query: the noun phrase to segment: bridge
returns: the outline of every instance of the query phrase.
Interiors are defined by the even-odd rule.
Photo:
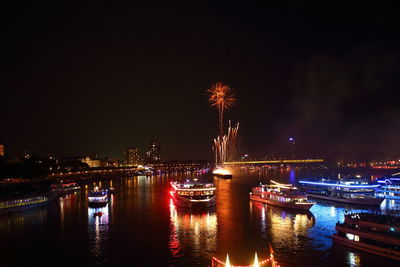
[[[251,161],[243,161],[229,162],[225,162],[221,164],[224,166],[231,166],[250,165],[257,165],[274,164],[272,165],[279,164],[306,164],[319,163],[323,163],[325,159],[295,159],[289,160],[286,159],[282,160],[271,160]]]
[[[192,172],[197,171],[208,168],[211,168],[211,164],[206,161],[169,161],[171,162],[149,163],[144,166],[138,165],[138,166],[108,167],[102,167],[90,168],[74,170],[70,170],[59,172],[55,172],[48,175],[48,177],[58,178],[62,178],[77,179],[84,177],[88,178],[95,177],[102,177],[116,175],[119,177],[130,177],[133,175],[138,174],[138,172],[150,174],[162,173],[185,172]]]

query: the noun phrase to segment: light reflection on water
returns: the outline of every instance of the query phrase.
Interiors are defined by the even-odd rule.
[[[53,253],[59,258],[64,258],[66,263],[83,262],[89,265],[131,265],[133,256],[151,258],[153,266],[207,266],[212,256],[224,258],[228,252],[233,263],[246,264],[252,262],[256,250],[261,260],[267,256],[269,242],[274,246],[277,260],[285,267],[290,266],[368,266],[393,263],[382,258],[332,243],[336,221],[343,221],[345,211],[364,211],[368,209],[329,202],[319,201],[311,209],[309,214],[273,207],[249,201],[249,193],[251,187],[261,182],[266,183],[271,179],[285,183],[291,182],[302,176],[296,168],[290,170],[252,170],[234,174],[233,180],[214,179],[217,188],[216,199],[217,205],[214,210],[195,211],[176,208],[171,201],[169,193],[171,180],[201,177],[197,175],[160,175],[149,177],[144,176],[120,179],[106,180],[101,182],[104,187],[112,186],[116,188],[116,193],[106,207],[98,208],[87,207],[87,192],[95,184],[99,186],[100,182],[90,183],[79,193],[68,195],[47,207],[15,214],[8,217],[0,217],[0,237],[8,243],[0,242],[0,265],[2,259],[6,259],[5,263],[13,262],[17,258],[16,253],[20,250],[31,251],[31,259],[20,257],[16,265],[25,266],[29,263],[39,264],[33,256],[43,250]],[[399,202],[392,200],[385,200],[379,209],[385,211],[399,207]],[[98,211],[103,212],[102,216],[93,216]],[[31,247],[37,244],[37,250]]]
[[[207,254],[211,255],[216,250],[217,236],[217,217],[216,212],[211,209],[200,211],[195,211],[188,209],[181,209],[175,206],[171,198],[170,200],[170,230],[169,247],[173,257],[176,258],[180,258],[187,254],[194,255],[203,254]]]
[[[267,243],[271,243],[275,249],[277,256],[292,254],[302,250],[307,247],[305,243],[311,241],[308,237],[308,232],[315,224],[315,216],[310,212],[298,212],[294,210],[288,210],[255,202],[251,202],[250,205],[254,217],[260,219],[260,226],[263,237]]]
[[[11,233],[16,229],[20,227],[29,227],[27,226],[37,224],[41,224],[46,221],[47,217],[47,209],[44,207],[40,207],[35,210],[27,210],[22,212],[18,212],[12,215],[8,216],[0,216],[0,230],[6,232]]]
[[[98,259],[97,263],[104,263],[104,260],[107,256],[109,233],[110,214],[109,210],[110,208],[109,203],[102,207],[88,207],[88,228],[90,248],[90,252],[92,256]]]

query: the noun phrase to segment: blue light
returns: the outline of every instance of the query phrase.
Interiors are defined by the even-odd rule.
[[[316,185],[327,186],[343,187],[352,188],[376,188],[380,186],[381,185],[354,185],[336,184],[328,183],[318,182],[300,181],[299,182],[299,183],[308,184]]]
[[[289,179],[290,183],[294,184],[296,180],[295,173],[296,172],[292,169],[291,168],[289,175]]]
[[[291,137],[290,136],[289,141],[294,141],[294,139],[295,138]]]

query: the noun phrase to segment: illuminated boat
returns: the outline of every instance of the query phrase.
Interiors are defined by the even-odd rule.
[[[225,262],[216,257],[212,257],[211,263],[211,267],[258,267],[263,266],[267,264],[271,266],[272,267],[280,267],[280,266],[274,257],[274,253],[272,248],[270,244],[270,257],[260,261],[259,260],[256,251],[254,261],[252,265],[233,265],[231,264],[229,259],[229,255],[227,254],[226,260]]]
[[[232,179],[232,174],[228,171],[224,169],[216,169],[212,172],[214,176],[225,179]]]
[[[97,187],[96,187],[88,193],[88,202],[90,206],[99,206],[106,205],[109,201],[109,197],[110,193],[108,189],[101,189]]]
[[[41,206],[50,202],[50,198],[43,196],[32,196],[28,197],[24,197],[11,199],[3,201],[0,201],[0,215],[12,214],[12,213]]]
[[[176,205],[182,207],[189,207],[187,208],[196,207],[210,207],[216,205],[215,198],[215,188],[214,184],[210,183],[204,183],[193,181],[195,182],[187,182],[183,183],[171,182],[172,189],[170,193]]]
[[[345,218],[343,223],[336,223],[336,233],[333,237],[334,242],[385,257],[400,261],[400,217],[375,213],[363,212],[365,213],[357,213],[345,214]]]
[[[78,184],[74,182],[64,182],[66,183],[60,182],[62,183],[54,184],[51,187],[51,191],[58,194],[69,193],[80,190],[80,188]]]
[[[329,180],[322,179],[318,181],[304,180],[299,181],[299,187],[305,190],[308,197],[325,200],[357,205],[379,206],[383,200],[375,197],[375,190],[381,185],[375,184],[370,184],[366,181],[361,179]]]
[[[253,188],[250,194],[250,198],[251,200],[267,204],[284,208],[288,208],[292,209],[308,211],[315,203],[307,200],[306,194],[302,192],[296,187],[290,184],[281,184],[274,181],[271,181],[272,184],[268,185],[261,185]]]
[[[377,181],[381,186],[376,191],[375,195],[378,197],[386,198],[391,199],[400,200],[400,173],[396,173],[388,177],[384,177],[377,179]]]

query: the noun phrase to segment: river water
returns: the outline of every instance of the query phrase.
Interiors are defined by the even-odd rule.
[[[117,266],[210,266],[210,259],[214,256],[224,259],[229,252],[231,264],[243,265],[253,263],[254,252],[258,253],[260,260],[266,258],[269,253],[269,243],[274,249],[275,257],[282,266],[395,266],[396,262],[339,245],[333,244],[331,237],[334,232],[336,222],[343,220],[344,210],[362,211],[363,209],[328,202],[318,201],[308,214],[267,206],[249,201],[249,190],[260,182],[268,182],[272,179],[281,182],[295,182],[304,175],[301,170],[244,171],[236,170],[232,181],[195,174],[160,175],[149,177],[142,176],[127,178],[115,178],[83,184],[81,191],[68,195],[45,207],[0,217],[0,266],[94,266],[98,265]],[[183,210],[174,206],[170,197],[170,181],[194,178],[214,180],[217,188],[215,209],[202,211]],[[102,208],[88,208],[87,192],[94,185],[116,188],[116,193],[109,204]],[[397,202],[384,200],[380,209],[396,208]],[[92,214],[99,211],[103,212],[102,217],[96,217]]]

